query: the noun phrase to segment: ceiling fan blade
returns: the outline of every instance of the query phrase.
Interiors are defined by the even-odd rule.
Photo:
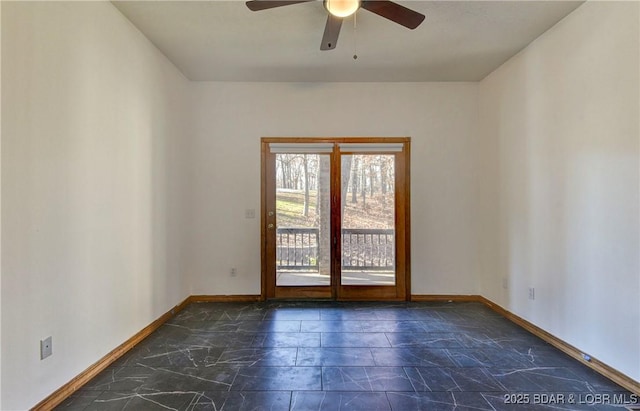
[[[414,29],[420,25],[424,21],[425,17],[424,15],[389,0],[368,0],[362,1],[361,7],[380,16],[388,19],[410,29]]]
[[[314,0],[261,0],[252,0],[246,2],[246,6],[252,11],[258,11],[290,5],[307,2],[314,1]]]
[[[324,32],[321,45],[320,50],[331,50],[336,47],[343,19],[332,15],[333,14],[328,14]]]

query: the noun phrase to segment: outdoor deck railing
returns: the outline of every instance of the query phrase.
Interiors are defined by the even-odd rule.
[[[394,229],[342,229],[342,270],[388,271],[393,270],[395,266],[395,258]]]
[[[395,265],[394,229],[342,229],[342,270],[392,271]],[[319,228],[278,228],[276,232],[276,268],[286,270],[319,271],[319,258],[320,253]]]
[[[276,234],[276,269],[318,271],[319,267],[318,261],[319,251],[319,228],[278,228]]]

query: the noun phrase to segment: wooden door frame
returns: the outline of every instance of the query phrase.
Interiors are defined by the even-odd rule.
[[[275,169],[269,148],[269,143],[330,143],[335,144],[332,157],[339,160],[331,162],[331,174],[336,177],[330,179],[331,191],[335,197],[331,202],[331,210],[332,214],[341,208],[340,171],[341,164],[338,144],[345,143],[377,144],[384,143],[403,143],[403,156],[395,155],[396,182],[395,191],[396,246],[396,285],[390,293],[391,286],[341,286],[340,281],[340,260],[334,257],[340,251],[341,241],[339,219],[331,218],[331,238],[335,237],[339,240],[331,245],[331,298],[346,300],[370,300],[374,299],[385,300],[409,301],[411,297],[410,242],[411,235],[410,220],[410,137],[340,137],[336,138],[320,137],[262,137],[261,142],[261,300],[265,300],[275,298],[275,281],[269,282],[269,270],[269,259],[275,257],[275,250],[270,248],[267,240],[268,224],[275,224],[275,216],[268,216],[267,205],[275,202],[275,192],[268,192],[265,182],[274,177]],[[307,286],[302,296],[299,292],[299,288],[289,295],[281,289],[279,298],[327,298],[326,287]],[[397,223],[403,220],[404,224]]]

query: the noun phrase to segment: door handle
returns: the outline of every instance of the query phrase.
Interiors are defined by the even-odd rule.
[[[268,229],[273,229],[274,228],[274,224],[270,223],[269,225],[268,223]]]
[[[269,218],[270,217],[274,216],[274,212],[273,211],[269,211],[268,214]]]

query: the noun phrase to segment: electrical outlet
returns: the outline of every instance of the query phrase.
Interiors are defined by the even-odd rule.
[[[230,271],[230,275],[231,277],[235,277],[237,276],[237,272],[236,268],[231,268]]]
[[[45,339],[40,341],[40,354],[41,360],[42,360],[52,355],[52,337],[50,336]]]
[[[533,287],[529,287],[528,291],[529,299],[531,300],[535,300],[535,288]]]
[[[502,288],[504,289],[508,289],[508,277],[503,277],[502,280]]]
[[[250,219],[255,219],[256,217],[256,210],[254,209],[246,209],[245,212],[245,218]]]

